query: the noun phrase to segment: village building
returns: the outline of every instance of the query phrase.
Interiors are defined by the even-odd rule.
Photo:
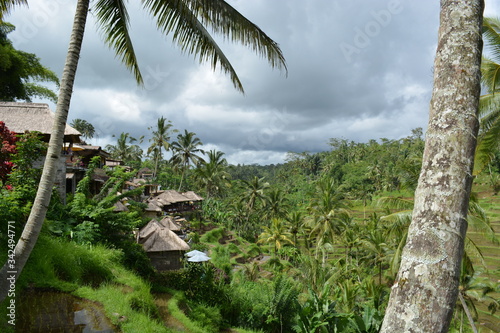
[[[31,103],[9,102],[0,102],[0,118],[6,125],[9,129],[17,134],[23,134],[28,131],[31,132],[38,132],[41,134],[43,142],[49,142],[55,115],[50,109],[48,105],[43,103]],[[81,143],[80,137],[81,133],[69,125],[66,125],[63,143]]]
[[[201,208],[201,204],[204,199],[192,191],[181,193],[174,190],[166,190],[164,191],[158,191],[155,196],[150,197],[147,201],[148,205],[151,204],[151,207],[154,208],[158,207],[162,209],[162,211],[168,214],[185,213],[196,211]]]
[[[91,193],[98,193],[102,186],[109,178],[101,167],[107,165],[111,155],[105,151],[99,146],[95,146],[83,144],[80,138],[81,133],[66,123],[66,125],[61,155],[56,176],[55,185],[64,202],[67,193],[74,193],[78,183],[84,176],[90,161],[96,156],[100,156],[100,162],[98,167],[92,176]],[[45,142],[49,142],[55,115],[50,109],[47,104],[40,103],[0,102],[0,118],[10,130],[20,135],[29,132],[40,132],[41,140]],[[41,155],[39,160],[35,163],[34,167],[38,168],[42,168],[45,160],[45,155]]]
[[[50,109],[47,104],[39,103],[0,102],[0,118],[10,130],[20,135],[29,132],[39,132],[44,142],[49,142],[55,115]],[[63,201],[65,200],[66,190],[66,156],[64,150],[62,155],[61,155],[56,174],[55,185],[58,190],[59,194]],[[81,142],[80,137],[81,133],[69,125],[66,125],[63,142],[68,146]],[[39,160],[35,163],[34,168],[40,168],[44,165],[45,155],[41,155]]]
[[[176,234],[171,228],[178,229],[174,222],[167,219],[163,219],[160,221],[153,219],[137,233],[137,242],[142,245],[144,250],[150,259],[152,264],[158,271],[173,270],[181,269],[185,252],[190,250],[189,245]]]
[[[76,189],[76,186],[80,180],[82,180],[89,165],[92,159],[97,156],[99,157],[99,163],[92,176],[91,190],[90,188],[91,193],[98,193],[103,185],[109,178],[102,168],[106,165],[106,161],[112,156],[99,146],[95,146],[79,144],[71,144],[63,148],[66,158],[66,167],[67,171],[66,176],[66,193],[74,193]]]

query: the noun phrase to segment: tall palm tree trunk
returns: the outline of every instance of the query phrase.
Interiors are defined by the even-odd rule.
[[[398,275],[392,289],[381,332],[443,333],[448,331],[458,294],[459,278],[467,225],[466,220],[472,182],[472,172],[478,125],[477,117],[480,91],[480,69],[482,46],[481,33],[484,2],[480,0],[441,0],[440,24],[436,57],[434,65],[434,85],[430,108],[430,116],[421,172],[415,196],[415,204]]]
[[[179,193],[181,190],[183,181],[186,169],[186,168],[187,167],[183,166],[181,175],[181,179],[179,184],[178,191]]]
[[[66,61],[63,72],[54,122],[41,178],[36,197],[27,222],[15,248],[14,253],[15,263],[7,262],[0,271],[0,302],[4,300],[8,293],[11,283],[19,277],[36,243],[42,227],[50,201],[61,151],[73,87],[84,33],[89,5],[89,0],[78,0],[69,45]]]

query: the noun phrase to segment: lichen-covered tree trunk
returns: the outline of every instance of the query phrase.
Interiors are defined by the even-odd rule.
[[[422,167],[418,185],[415,195],[415,204],[407,242],[402,257],[401,265],[391,295],[381,331],[385,333],[421,332],[432,333],[447,332],[457,299],[460,269],[467,226],[466,217],[472,181],[473,160],[478,130],[477,114],[480,91],[480,67],[482,47],[481,30],[484,4],[482,0],[442,0],[437,51],[434,66],[434,86],[430,107],[430,115]]]
[[[15,277],[16,281],[22,271],[36,243],[42,227],[50,201],[60,155],[73,87],[75,75],[80,53],[89,5],[89,0],[78,0],[65,66],[63,72],[55,117],[43,170],[37,193],[29,218],[14,250],[14,262],[7,262],[0,271],[0,302],[4,300],[8,293],[11,280],[6,278]],[[14,221],[18,223],[21,221]]]

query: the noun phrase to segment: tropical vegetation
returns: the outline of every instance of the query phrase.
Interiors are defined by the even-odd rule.
[[[191,248],[206,251],[212,259],[206,264],[188,264],[180,271],[156,272],[141,247],[134,242],[132,231],[145,225],[150,220],[142,217],[143,205],[135,200],[141,191],[120,193],[123,183],[136,174],[120,168],[106,171],[110,178],[99,193],[91,194],[87,185],[96,165],[90,165],[86,176],[64,206],[53,199],[42,235],[42,244],[20,281],[21,288],[49,287],[93,299],[113,309],[105,299],[107,282],[122,278],[116,271],[100,271],[95,279],[85,273],[60,273],[61,268],[44,268],[49,276],[33,280],[29,273],[48,249],[68,242],[68,251],[91,251],[98,243],[104,251],[118,251],[119,272],[125,270],[152,287],[145,291],[139,307],[121,311],[133,317],[142,312],[153,326],[177,318],[186,331],[218,332],[232,326],[234,330],[258,332],[376,332],[380,329],[391,286],[394,282],[409,223],[414,187],[412,170],[423,150],[422,129],[415,129],[409,136],[398,140],[382,139],[361,143],[340,139],[331,139],[331,150],[317,153],[291,153],[287,163],[275,165],[229,165],[220,151],[211,150],[186,168],[178,168],[165,153],[159,162],[157,156],[140,154],[137,167],[154,169],[158,162],[163,166],[151,181],[166,189],[178,189],[180,184],[206,198],[200,215],[191,218]],[[463,303],[458,299],[451,331],[472,332],[472,327],[492,328],[500,322],[497,311],[499,304],[498,270],[498,231],[500,211],[490,202],[498,202],[486,174],[478,177],[473,188],[480,192],[471,202],[469,239],[461,275],[460,292]],[[29,203],[35,194],[22,182],[33,183],[41,175],[21,176],[16,173],[33,170],[20,165],[9,176],[1,193],[2,210],[22,222],[29,212]],[[113,204],[126,196],[128,201],[129,212],[113,213]],[[30,155],[27,149],[41,149],[34,144],[35,136],[26,147],[16,141],[17,153]],[[128,332],[128,324],[110,315],[116,327]],[[167,332],[175,329],[168,325],[159,330]],[[99,259],[92,265],[106,265]],[[364,189],[369,195],[358,195]],[[203,149],[201,142],[195,149]]]
[[[204,151],[201,138],[186,128],[172,140],[173,124],[162,116],[152,128],[146,156],[141,145],[144,138],[135,139],[128,133],[117,134],[117,143],[106,147],[113,157],[124,162],[126,167],[104,168],[107,178],[99,191],[91,191],[90,184],[100,163],[98,159],[92,161],[74,193],[63,202],[53,192],[49,171],[41,173],[32,165],[41,154],[57,159],[60,149],[61,133],[54,133],[48,148],[33,132],[15,137],[3,123],[1,128],[3,160],[0,189],[0,257],[9,265],[22,255],[21,271],[13,273],[19,302],[25,304],[33,290],[55,290],[97,302],[117,330],[125,332],[224,332],[378,332],[401,319],[390,306],[403,307],[405,302],[390,302],[392,291],[410,289],[415,282],[404,270],[397,272],[402,262],[411,261],[419,275],[427,274],[430,267],[446,259],[446,242],[459,234],[438,233],[430,226],[419,228],[418,212],[422,211],[421,193],[427,194],[417,180],[433,174],[424,149],[423,130],[416,129],[407,137],[399,139],[380,138],[363,143],[337,138],[330,138],[330,150],[321,152],[290,152],[286,163],[275,165],[229,165],[221,151]],[[477,171],[472,188],[452,188],[460,192],[460,209],[468,213],[469,231],[452,251],[464,250],[456,281],[446,280],[453,292],[445,295],[453,321],[439,324],[453,332],[495,331],[500,325],[499,250],[500,201],[498,195],[500,168],[494,158],[487,158]],[[205,198],[199,213],[186,215],[191,233],[187,235],[191,248],[206,252],[212,258],[206,263],[184,262],[183,268],[175,271],[157,271],[133,235],[151,219],[144,216],[145,203],[141,202],[142,187],[124,192],[125,184],[142,168],[154,169],[151,181],[163,189],[192,190]],[[222,1],[197,7],[198,2],[172,2],[144,1],[144,7],[153,16],[162,32],[174,32],[174,41],[203,60],[211,59],[229,73],[236,88],[242,90],[241,83],[227,60],[202,27],[206,24],[223,33],[256,47],[274,67],[285,66],[280,50],[273,41]],[[97,1],[91,5],[109,44],[140,82],[141,76],[127,29],[128,16],[122,2]],[[69,52],[58,105],[58,120],[64,125],[68,110],[71,88],[90,1],[79,0],[75,20],[76,49]],[[0,304],[1,331],[15,331],[9,320],[10,296]],[[432,137],[425,149],[441,148],[437,127],[429,131]],[[484,116],[481,143],[495,135]],[[15,4],[25,1],[0,1],[0,16]],[[485,35],[491,34],[496,22],[485,20]],[[93,133],[89,123],[78,121],[89,138]],[[115,211],[115,203],[127,201],[127,211]],[[490,144],[488,157],[498,156],[498,147]],[[490,81],[491,104],[497,87],[494,79]],[[426,296],[438,292],[434,289],[422,289]],[[390,310],[393,322],[383,321]],[[482,72],[488,72],[491,64],[486,61]],[[422,243],[428,247],[412,246],[413,242]],[[440,207],[436,196],[432,206]],[[30,322],[33,318],[23,317],[22,322]]]

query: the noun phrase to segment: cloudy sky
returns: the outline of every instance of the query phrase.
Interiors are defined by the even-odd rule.
[[[99,136],[90,143],[104,146],[115,141],[112,135],[128,132],[134,137],[146,136],[145,148],[149,137],[148,127],[155,125],[158,118],[163,116],[172,121],[175,129],[195,132],[202,141],[206,150],[215,149],[225,152],[227,160],[233,164],[266,164],[283,162],[287,152],[315,152],[327,150],[329,138],[342,138],[361,142],[380,138],[397,139],[410,135],[413,128],[426,128],[432,83],[432,71],[439,21],[439,1],[383,0],[229,0],[228,2],[280,44],[287,62],[288,75],[273,69],[250,49],[221,41],[221,47],[235,68],[244,86],[245,96],[236,91],[229,78],[218,71],[213,72],[208,64],[200,64],[190,55],[182,53],[172,41],[155,30],[153,22],[137,1],[129,1],[132,37],[145,82],[144,89],[137,87],[133,77],[104,44],[90,12],[68,120],[83,118],[94,125]],[[29,0],[30,8],[16,8],[6,20],[18,27],[9,37],[17,49],[33,53],[40,57],[42,63],[60,75],[64,64],[75,5],[73,0]],[[485,16],[499,16],[500,0],[486,0]]]

